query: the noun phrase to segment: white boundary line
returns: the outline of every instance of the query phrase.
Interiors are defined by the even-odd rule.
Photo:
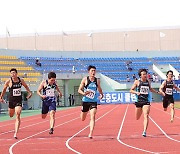
[[[180,140],[175,140],[177,139],[172,138],[166,134],[166,133],[154,120],[149,116],[150,119],[159,129],[167,138],[176,142],[180,142]]]
[[[149,153],[157,153],[155,154],[160,153],[162,152],[154,152],[143,149],[138,148],[127,144],[120,140],[120,136],[122,131],[123,126],[127,113],[129,105],[129,103],[126,108],[126,110],[121,124],[118,134],[117,138],[118,142],[119,142],[124,145],[130,148],[131,148],[141,151]]]
[[[41,122],[36,123],[29,125],[23,126],[25,127],[20,127],[19,130],[30,127],[36,125],[50,121],[48,120],[50,119],[46,120],[45,120]],[[80,112],[77,112],[73,113],[62,116],[55,118],[55,120],[60,118],[64,117],[77,113],[78,113]],[[4,132],[0,134],[0,136],[6,134],[11,133],[9,132],[14,132],[14,130],[9,130],[11,131]],[[40,118],[39,117],[39,119],[40,119]]]
[[[25,122],[37,119],[39,119],[39,117],[37,117],[30,119],[26,120],[26,119],[31,117],[31,115],[29,116],[23,117],[21,118],[22,122]],[[5,126],[14,125],[14,120],[16,119],[11,119],[6,121],[1,121],[4,122],[11,121],[12,123],[4,125],[1,125],[0,128]],[[57,113],[62,113],[61,112],[62,111],[68,111],[66,110],[56,110]],[[39,115],[40,117],[41,113],[41,109],[39,113],[40,114],[32,115],[32,117],[37,116]],[[73,109],[75,109],[74,107]],[[56,113],[56,115],[57,115],[57,114]],[[60,111],[60,112],[59,112],[59,111]]]
[[[89,127],[89,125],[88,125],[82,129],[72,136],[66,141],[66,145],[68,149],[78,154],[82,154],[81,153],[72,148],[71,147],[69,144],[70,140],[72,139],[77,135]],[[105,116],[118,107],[117,105],[116,107],[115,107],[109,111],[104,114],[96,120],[96,122]]]
[[[33,135],[27,137],[16,142],[12,145],[11,146],[9,149],[9,153],[12,154],[13,154],[13,150],[12,152],[14,146],[19,143],[30,138],[45,132],[49,130],[50,129],[46,129],[46,130],[40,132]],[[61,124],[55,126],[54,128],[56,128],[63,125],[78,119],[81,118],[79,116],[75,118],[65,122]],[[104,109],[108,108],[107,107],[107,106],[103,108]],[[102,109],[101,107],[100,111]]]
[[[150,107],[152,107],[158,110],[159,110],[164,113],[171,115],[169,112],[165,111],[162,110],[156,107],[152,106]],[[174,117],[178,118],[179,120],[180,118],[180,117],[175,115]],[[175,110],[176,110],[176,109],[175,108]]]
[[[19,128],[20,131],[21,129],[30,127],[36,125],[50,121],[48,120],[44,120],[44,121],[33,124],[22,127]],[[75,113],[79,113],[79,111],[76,111],[78,112],[68,114],[63,116],[58,117],[54,120],[56,120],[60,118],[64,117],[75,114]],[[0,136],[6,134],[13,132],[15,131],[13,130],[9,130],[11,131],[4,132],[0,134]],[[105,106],[103,109],[106,108]],[[100,110],[101,110],[101,109],[100,108]],[[56,114],[56,116],[57,116],[57,115]],[[39,119],[40,119],[40,118],[39,117]]]
[[[30,138],[45,132],[49,130],[50,129],[46,129],[46,130],[40,132],[33,135],[27,137],[16,142],[12,145],[11,146],[9,149],[9,153],[12,154],[13,154],[12,150],[15,145]],[[79,117],[77,117],[75,118],[70,120],[56,126],[55,128],[68,123],[77,119],[79,119]]]

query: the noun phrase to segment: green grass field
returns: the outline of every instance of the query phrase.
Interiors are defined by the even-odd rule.
[[[176,108],[180,109],[180,103],[178,102],[179,103],[175,103],[175,108]]]
[[[37,110],[22,110],[21,117],[26,117],[41,114],[41,109]],[[0,113],[0,122],[8,120],[12,120],[15,119],[15,116],[12,118],[9,117],[8,112],[4,112],[6,113]],[[73,107],[59,107],[61,108],[57,108],[57,111],[61,110],[65,110]],[[41,119],[41,116],[40,117]]]

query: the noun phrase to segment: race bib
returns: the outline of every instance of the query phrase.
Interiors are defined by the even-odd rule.
[[[13,96],[21,96],[21,88],[17,88],[19,89],[13,89]]]
[[[172,89],[170,88],[166,88],[166,92],[165,93],[169,95],[172,95]]]
[[[50,97],[54,97],[55,96],[55,92],[54,89],[50,89],[46,90],[46,96]]]
[[[141,86],[140,90],[140,94],[148,94],[149,92],[149,87],[147,86]]]
[[[87,89],[87,91],[91,92],[85,96],[89,98],[91,99],[94,99],[95,95],[95,91],[90,89]]]

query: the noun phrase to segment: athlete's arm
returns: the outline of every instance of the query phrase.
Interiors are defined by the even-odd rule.
[[[163,81],[163,82],[160,87],[159,90],[160,93],[164,96],[165,96],[165,92],[164,94],[163,89],[165,85],[166,81]]]
[[[62,94],[59,88],[58,88],[58,86],[56,86],[56,90],[58,91],[60,99],[62,97]],[[57,84],[56,84],[57,85]]]
[[[180,91],[180,87],[179,89],[174,83],[174,88],[178,91]]]
[[[159,91],[157,91],[151,87],[151,85],[150,81],[148,81],[149,83],[149,87],[151,92],[155,93],[160,94]]]
[[[84,96],[90,93],[89,91],[84,92],[84,88],[85,84],[87,78],[85,78],[87,77],[83,78],[80,84],[78,91],[78,93]]]
[[[137,86],[139,82],[138,80],[135,80],[130,90],[130,94],[131,93],[135,94],[140,95],[140,92],[135,91],[135,89]]]
[[[10,79],[8,79],[5,83],[3,87],[2,94],[1,92],[0,98],[0,102],[5,102],[3,98],[4,94],[6,93],[6,89],[9,87]]]
[[[41,98],[45,99],[46,97],[46,96],[41,94],[41,90],[43,89],[45,82],[46,81],[42,81],[38,88],[37,93]]]
[[[22,78],[21,81],[22,84],[25,88],[28,93],[28,96],[25,98],[29,99],[32,95],[32,94],[28,86]]]
[[[97,80],[98,90],[100,94],[100,99],[104,98],[103,97],[103,93],[102,89],[100,85],[100,80],[99,79]]]

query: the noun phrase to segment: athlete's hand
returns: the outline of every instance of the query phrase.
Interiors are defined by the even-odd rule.
[[[62,96],[62,93],[59,93],[59,97],[62,98],[63,94]]]
[[[104,95],[100,94],[99,99],[100,100],[104,97],[102,96]]]
[[[2,98],[0,98],[0,102],[2,103],[6,103],[4,99]]]
[[[167,95],[163,92],[161,92],[159,93],[163,96]]]
[[[140,92],[135,93],[139,96],[140,94]]]
[[[86,91],[84,94],[84,96],[85,96],[91,93],[90,91]]]
[[[44,95],[41,96],[43,100],[44,99],[47,97]]]
[[[29,99],[32,95],[32,93],[30,91],[28,95],[26,98]]]

